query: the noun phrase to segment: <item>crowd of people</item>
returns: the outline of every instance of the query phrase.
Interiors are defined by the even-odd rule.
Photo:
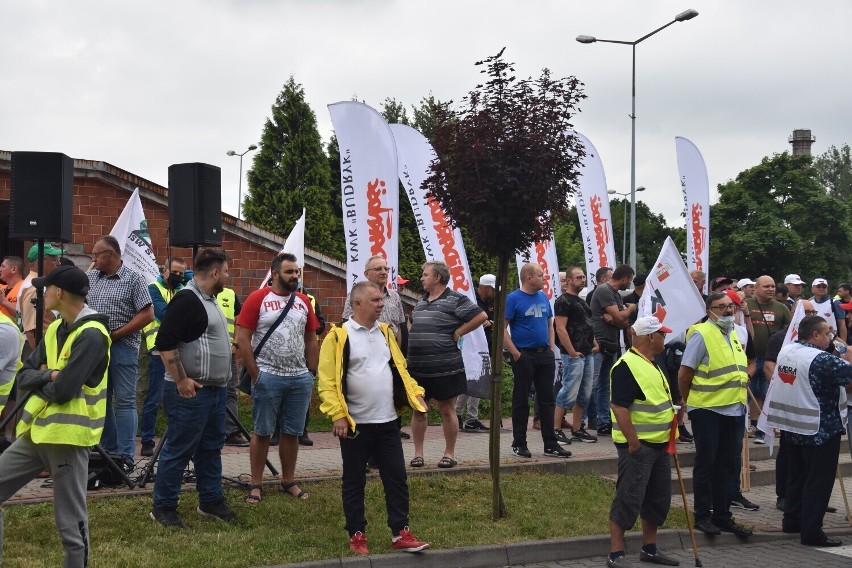
[[[154,486],[151,518],[166,527],[183,527],[178,509],[183,473],[191,459],[194,464],[200,516],[231,522],[237,517],[222,492],[222,445],[248,445],[252,484],[243,499],[250,506],[263,500],[263,473],[270,447],[277,444],[281,467],[279,491],[300,501],[311,498],[296,479],[299,445],[308,445],[307,420],[315,380],[322,412],[332,420],[342,459],[342,506],[351,551],[368,554],[363,494],[370,466],[380,470],[393,549],[416,553],[429,547],[409,530],[409,495],[400,416],[410,408],[414,455],[407,466],[418,469],[434,458],[438,468],[455,468],[458,431],[485,432],[490,428],[479,420],[479,399],[468,395],[462,348],[464,336],[483,326],[491,348],[496,277],[483,274],[474,301],[450,288],[450,268],[441,261],[426,261],[421,277],[424,292],[408,316],[398,293],[388,284],[389,266],[381,255],[366,260],[363,280],[346,297],[342,321],[319,340],[326,327],[315,298],[303,290],[297,258],[284,252],[272,260],[268,284],[241,301],[229,287],[229,259],[222,250],[202,249],[192,261],[169,257],[156,281],[147,282],[123,263],[118,242],[108,235],[94,243],[89,272],[63,265],[62,250],[44,245],[42,278],[38,276],[39,250],[35,245],[26,258],[6,257],[0,266],[5,293],[0,296],[0,404],[5,415],[19,398],[27,397],[20,420],[10,422],[0,463],[0,504],[44,470],[54,477],[57,523],[69,565],[82,565],[88,553],[86,494],[89,447],[99,443],[125,467],[132,467],[139,429],[143,457],[154,454],[156,417],[162,403],[167,419]],[[511,413],[513,454],[531,459],[527,440],[531,396],[546,456],[570,458],[567,446],[611,436],[618,453],[618,483],[610,514],[611,566],[628,567],[623,534],[641,517],[643,540],[640,561],[672,565],[677,562],[656,547],[656,531],[669,513],[671,467],[666,449],[671,441],[695,443],[695,529],[710,534],[751,535],[751,530],[735,521],[730,508],[757,509],[741,492],[742,446],[749,436],[760,444],[768,433],[756,428],[762,410],[769,418],[766,428],[782,430],[777,476],[778,507],[784,511],[784,531],[800,533],[802,544],[836,546],[821,529],[846,418],[845,386],[852,382],[852,351],[844,351],[852,314],[852,285],[840,284],[833,299],[824,278],[813,279],[811,299],[802,298],[803,279],[790,273],[778,287],[772,277],[712,279],[705,301],[706,317],[678,335],[653,316],[639,316],[638,306],[646,278],[625,265],[597,270],[595,288],[586,292],[585,270],[577,266],[560,273],[563,294],[552,304],[546,295],[543,268],[531,262],[519,268],[519,288],[507,295],[502,348],[514,375]],[[439,411],[445,447],[437,459],[426,455],[424,441],[430,404]],[[239,368],[252,401],[253,431],[245,440],[235,411]],[[139,415],[136,402],[140,352],[148,358],[148,389]],[[803,311],[796,341],[784,343],[798,301]],[[702,292],[707,276],[693,270],[692,281]],[[781,383],[766,403],[771,378]],[[563,360],[559,377],[555,357]]]

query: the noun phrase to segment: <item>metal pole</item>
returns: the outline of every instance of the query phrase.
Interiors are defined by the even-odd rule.
[[[623,245],[622,264],[627,264],[627,201],[625,198],[623,201]]]
[[[245,152],[242,154],[240,154],[240,171],[238,187],[238,219],[241,219],[241,187],[243,176],[242,177],[243,159]]]
[[[631,205],[630,212],[631,216],[630,231],[630,265],[636,272],[636,184],[635,180],[636,176],[636,112],[635,108],[636,96],[636,44],[632,44],[632,101],[631,124]]]

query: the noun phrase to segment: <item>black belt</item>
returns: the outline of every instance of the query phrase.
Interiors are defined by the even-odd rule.
[[[545,352],[550,351],[550,347],[541,347],[537,348],[525,348],[519,349],[519,351],[526,352],[532,352],[541,353]]]

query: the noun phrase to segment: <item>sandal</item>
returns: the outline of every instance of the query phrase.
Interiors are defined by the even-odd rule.
[[[256,484],[258,485],[252,484],[248,493],[244,497],[244,502],[248,504],[254,504],[259,503],[262,499],[262,495],[255,495],[251,492],[256,489],[262,491],[262,485]]]
[[[437,465],[438,468],[452,468],[456,466],[458,462],[454,458],[447,456],[443,456],[439,461]]]
[[[281,492],[286,494],[292,497],[302,500],[308,500],[309,494],[300,488],[297,481],[294,481],[286,484],[281,483],[279,487]],[[298,492],[294,493],[289,490],[295,487]]]
[[[424,467],[425,463],[425,462],[422,456],[415,456],[410,462],[410,466],[415,468]]]

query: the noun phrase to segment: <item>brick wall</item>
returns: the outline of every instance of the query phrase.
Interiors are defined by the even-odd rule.
[[[93,177],[75,177],[72,218],[72,244],[83,246],[83,253],[90,253],[94,244],[98,238],[109,233],[127,202],[130,195],[126,189],[114,186],[103,180]],[[257,287],[268,272],[270,263],[276,251],[223,230],[222,247],[232,260],[230,264],[230,285],[242,300]],[[344,279],[309,265],[305,267],[303,279],[306,289],[317,298],[322,312],[328,321],[335,322],[340,320],[346,295]],[[192,248],[175,247],[169,252],[167,236],[169,223],[167,207],[157,202],[143,197],[142,203],[156,256],[159,262],[164,262],[169,255],[182,257],[191,263]],[[10,196],[10,171],[0,170],[0,200],[8,200]]]

